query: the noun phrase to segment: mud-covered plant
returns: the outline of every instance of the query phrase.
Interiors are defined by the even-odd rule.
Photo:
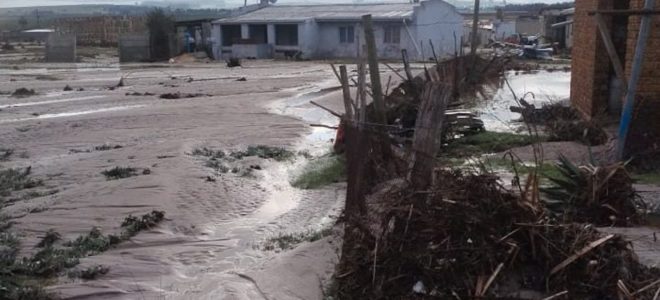
[[[128,167],[118,167],[118,166],[111,169],[102,171],[102,174],[109,180],[113,180],[126,178],[138,175],[137,170],[136,168]]]
[[[102,144],[104,145],[95,146],[94,149],[96,151],[106,151],[116,149],[120,149],[124,147],[120,145]]]
[[[545,204],[551,213],[567,222],[589,222],[598,225],[614,225],[627,226],[640,223],[643,219],[640,210],[645,206],[639,197],[632,186],[633,180],[625,168],[625,163],[616,163],[608,165],[596,166],[592,165],[578,166],[563,156],[560,156],[559,161],[556,166],[559,176],[547,176],[551,186],[540,189],[545,195]]]
[[[144,215],[140,217],[130,215],[124,219],[121,225],[122,230],[121,239],[128,239],[134,236],[139,232],[143,230],[151,228],[155,226],[164,219],[164,212],[155,210],[150,213]]]
[[[4,196],[5,197],[10,196],[12,192],[27,189],[29,189],[43,185],[43,181],[31,178],[31,167],[28,167],[24,169],[8,169],[0,170],[0,206]]]
[[[0,161],[7,161],[13,155],[14,151],[13,149],[0,148]]]
[[[244,151],[236,151],[231,153],[230,156],[236,159],[241,159],[245,157],[251,157],[256,156],[263,159],[273,159],[277,161],[283,161],[288,160],[294,157],[295,153],[280,147],[275,147],[263,145],[258,145],[256,146],[250,146]]]
[[[109,267],[101,265],[94,266],[82,269],[75,269],[68,272],[68,276],[71,278],[79,278],[87,280],[92,280],[97,278],[98,276],[107,274],[109,271]]]
[[[36,246],[36,247],[41,248],[48,247],[52,246],[55,242],[61,239],[61,235],[53,229],[49,229],[44,236]]]

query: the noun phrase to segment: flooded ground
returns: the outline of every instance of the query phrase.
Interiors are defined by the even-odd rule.
[[[510,106],[519,106],[516,99],[524,98],[529,103],[539,107],[545,104],[558,102],[562,101],[567,103],[570,96],[570,85],[571,73],[564,71],[556,71],[538,70],[525,72],[519,71],[506,71],[504,75],[508,81],[510,88],[503,79],[496,86],[485,86],[485,99],[480,99],[472,109],[476,111],[484,122],[486,130],[493,131],[507,132],[518,131],[521,127],[520,122],[515,122],[520,118],[520,114],[511,112]]]
[[[87,299],[266,299],[268,293],[293,294],[277,283],[278,274],[264,272],[250,273],[276,257],[275,252],[261,251],[260,246],[265,239],[283,233],[300,232],[328,227],[338,215],[343,204],[344,185],[336,184],[316,190],[301,190],[290,186],[290,179],[308,159],[299,154],[291,163],[251,158],[234,163],[239,168],[261,167],[249,176],[222,174],[205,166],[203,159],[190,154],[195,148],[204,147],[228,151],[261,144],[308,151],[313,155],[324,155],[331,147],[334,130],[308,127],[308,123],[337,125],[338,119],[307,103],[313,99],[340,110],[341,93],[334,87],[336,80],[327,64],[308,62],[247,61],[244,67],[231,69],[219,64],[117,66],[105,64],[94,67],[87,64],[23,64],[0,72],[0,117],[0,140],[21,154],[4,163],[5,167],[31,167],[36,177],[44,179],[46,185],[58,190],[58,194],[21,201],[2,210],[15,219],[14,231],[22,233],[23,254],[29,254],[38,240],[48,229],[54,229],[66,239],[72,239],[96,226],[108,233],[117,233],[122,219],[130,214],[141,215],[154,209],[166,211],[166,221],[152,231],[145,232],[105,253],[82,260],[81,267],[101,264],[110,267],[110,272],[96,280],[86,281],[63,278],[51,288],[64,298]],[[151,174],[108,182],[100,172],[116,166],[150,168]],[[309,268],[326,277],[332,262],[317,259],[318,264],[286,267],[294,274],[289,283],[303,282]],[[159,99],[159,93],[201,93],[201,97],[183,99]],[[17,98],[6,94],[22,87],[36,90],[36,96]],[[309,295],[320,295],[321,285],[306,285]],[[106,144],[123,146],[109,151],[95,151],[95,147]],[[134,96],[134,92],[156,94],[151,96]],[[123,76],[125,87],[115,87]],[[62,91],[65,85],[72,87],[73,91]],[[271,291],[262,290],[260,286],[271,287]],[[248,81],[235,81],[243,76]]]

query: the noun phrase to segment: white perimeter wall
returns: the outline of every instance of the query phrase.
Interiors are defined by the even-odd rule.
[[[437,55],[441,58],[452,56],[455,52],[456,46],[460,47],[460,40],[464,33],[463,26],[463,17],[456,11],[455,7],[443,1],[433,0],[421,2],[421,6],[415,9],[415,18],[408,28],[415,33],[417,48],[412,45],[408,46],[408,55],[419,59],[432,57],[431,47],[428,40],[432,40]],[[419,54],[418,50],[424,53],[424,58]],[[456,44],[454,41],[454,33],[456,36]]]

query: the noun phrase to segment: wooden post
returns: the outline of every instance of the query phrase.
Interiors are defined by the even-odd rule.
[[[358,67],[358,97],[360,105],[359,114],[359,128],[362,129],[366,120],[366,106],[367,108],[366,100],[366,96],[367,92],[366,87],[366,67],[363,59],[361,57]]]
[[[349,122],[354,122],[353,106],[350,93],[349,81],[348,79],[347,70],[345,65],[342,65],[339,67],[340,71],[340,76],[343,94],[343,98],[345,110],[345,120]]]
[[[408,81],[411,83],[413,82],[413,77],[411,71],[407,53],[406,49],[402,49],[401,51],[402,55],[402,59],[404,66],[404,70]]]
[[[439,150],[441,143],[441,138],[442,128],[446,110],[452,90],[443,85],[431,82],[427,82],[422,92],[421,103],[415,126],[415,133],[413,138],[411,166],[408,176],[408,179],[416,190],[426,190],[431,183],[436,154]]]
[[[478,42],[478,32],[479,16],[480,4],[480,0],[475,0],[474,10],[473,15],[472,34],[471,41],[471,51],[470,55],[473,56],[476,54],[476,50]]]
[[[623,67],[615,48],[605,22],[601,13],[596,13],[595,17],[598,27],[600,33],[611,61],[616,74],[618,78],[621,82],[625,93],[627,90],[627,84],[625,79],[625,75]]]
[[[647,14],[642,16],[641,24],[632,64],[631,73],[626,94],[618,135],[617,149],[617,158],[621,160],[625,160],[626,156],[625,150],[626,141],[632,121],[637,86],[641,73],[644,54],[651,27],[652,15]],[[645,3],[644,9],[649,11],[654,9],[655,0],[646,0]]]
[[[386,116],[383,93],[382,92],[382,86],[380,78],[376,45],[371,15],[362,15],[362,21],[364,30],[364,34],[367,48],[367,58],[368,60],[372,94],[374,107],[376,112],[376,118],[375,122],[383,125],[387,123]]]

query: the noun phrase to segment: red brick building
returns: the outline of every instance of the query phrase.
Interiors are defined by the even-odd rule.
[[[624,99],[621,82],[616,76],[598,29],[594,15],[589,17],[588,12],[594,10],[617,9],[643,9],[644,0],[575,0],[574,45],[572,52],[572,67],[571,100],[574,107],[588,118],[605,113],[619,117]],[[652,19],[650,34],[645,53],[641,75],[637,91],[635,111],[627,146],[630,153],[646,152],[653,149],[660,150],[660,16],[654,15]],[[635,48],[641,22],[641,16],[615,15],[617,16],[604,16],[614,44],[624,68],[626,76],[625,81],[629,80]],[[660,9],[660,0],[656,0],[655,9]]]

